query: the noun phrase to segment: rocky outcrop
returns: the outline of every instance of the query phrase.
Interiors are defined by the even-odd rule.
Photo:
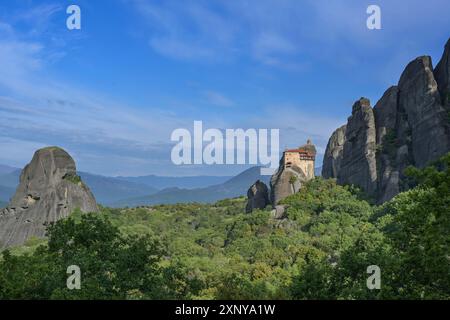
[[[398,101],[400,110],[404,110],[411,132],[411,146],[415,165],[419,167],[423,167],[431,161],[435,160],[450,150],[450,135],[448,114],[441,103],[441,99],[437,83],[434,77],[431,59],[428,55],[416,59],[407,66],[400,79],[399,84],[399,97]]]
[[[450,151],[450,129],[448,96],[449,90],[449,68],[450,40],[446,46],[443,56],[434,71],[431,58],[427,56],[418,57],[408,64],[401,76],[398,85],[388,89],[372,110],[367,99],[360,99],[353,107],[352,115],[348,120],[344,138],[340,136],[340,141],[345,141],[341,160],[340,155],[340,146],[338,142],[338,130],[330,138],[324,160],[323,176],[327,178],[336,178],[339,184],[353,184],[360,187],[380,203],[389,200],[398,193],[409,188],[404,182],[403,171],[409,165],[423,167]]]
[[[322,176],[326,179],[330,178],[337,177],[337,173],[340,171],[343,155],[343,151],[345,140],[346,124],[334,131],[327,145],[324,157],[322,169]]]
[[[397,161],[397,150],[395,133],[398,125],[398,110],[397,106],[398,96],[398,86],[392,86],[384,93],[382,98],[377,103],[374,108],[376,132],[377,155],[376,159],[378,170],[377,172],[378,188],[376,196],[379,197],[379,201],[382,202],[389,200],[399,192],[399,169],[396,165]],[[405,163],[405,160],[399,162]]]
[[[297,192],[305,182],[314,178],[315,176],[315,166],[316,148],[310,139],[308,139],[307,143],[295,149],[286,149],[283,153],[278,169],[272,177],[270,181],[271,191],[271,201],[274,207],[283,199]]]
[[[375,119],[369,100],[365,98],[362,98],[353,105],[351,118],[349,117],[346,129],[346,136],[343,151],[342,161],[338,177],[338,184],[351,184],[359,186],[364,189],[367,193],[372,194],[376,192],[377,181],[376,162],[376,138]]]
[[[286,206],[282,205],[276,205],[271,212],[271,217],[275,219],[282,219],[286,218]]]
[[[448,111],[450,108],[450,38],[447,43],[442,57],[434,71],[434,76],[438,85],[438,89],[440,93],[442,103]]]
[[[247,193],[247,199],[248,197],[246,208],[246,213],[249,213],[256,209],[262,209],[266,208],[266,206],[270,204],[269,195],[269,191],[265,183],[259,180],[257,180],[249,189]]]
[[[8,247],[22,244],[31,237],[45,237],[45,228],[51,223],[68,216],[76,207],[85,212],[94,212],[99,211],[94,197],[87,186],[83,183],[77,174],[75,162],[67,152],[58,147],[49,147],[37,151],[34,155],[32,160],[23,170],[20,177],[20,183],[12,199],[7,208],[0,211],[0,248]]]
[[[276,173],[272,177],[270,182],[271,188],[271,201],[274,206],[278,204],[281,200],[299,191],[303,183],[308,180],[306,176],[300,168],[294,165],[294,166],[287,168],[280,164],[280,166]]]

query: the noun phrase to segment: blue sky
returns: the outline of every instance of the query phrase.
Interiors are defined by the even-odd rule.
[[[165,1],[149,0],[122,0],[20,1],[1,1],[0,8],[0,163],[16,166],[24,166],[37,148],[49,145],[60,145],[74,156],[80,170],[107,175],[228,175],[240,172],[244,166],[174,166],[170,159],[171,148],[170,133],[177,128],[192,128],[194,120],[202,120],[206,128],[280,128],[281,146],[296,147],[311,137],[319,149],[318,167],[330,133],[346,121],[354,101],[363,96],[370,98],[373,106],[390,85],[396,84],[403,69],[409,61],[420,55],[431,55],[436,64],[450,35],[450,3],[446,0],[373,1],[279,0],[238,1],[228,0]],[[366,8],[371,4],[380,5],[382,14],[382,30],[368,30],[366,26]],[[71,3],[81,7],[82,29],[69,31],[66,27],[66,9]]]

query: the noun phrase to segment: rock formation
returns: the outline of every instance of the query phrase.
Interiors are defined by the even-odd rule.
[[[283,199],[299,191],[303,183],[315,177],[315,164],[316,148],[312,142],[308,139],[307,144],[303,145],[296,149],[285,150],[279,164],[279,168],[271,178],[270,183],[270,199],[267,186],[259,180],[249,188],[247,195],[248,199],[245,212],[249,213],[256,209],[264,209],[268,204],[272,204],[273,208],[272,215],[277,219],[283,219],[285,210],[284,206],[279,206],[278,203]]]
[[[270,186],[271,184],[271,200],[274,205],[278,204],[281,200],[299,191],[300,188],[303,182],[307,181],[305,174],[296,166],[291,167],[287,168],[283,166],[280,166],[276,173],[272,176]]]
[[[307,143],[297,149],[285,150],[278,169],[272,177],[270,182],[271,188],[271,203],[275,206],[284,198],[297,192],[301,187],[303,183],[316,177],[314,172],[315,164],[316,148],[309,139]]]
[[[271,217],[275,219],[282,219],[286,218],[286,206],[282,205],[276,205],[271,212]]]
[[[409,64],[401,76],[399,83],[399,109],[405,111],[411,131],[411,146],[415,165],[422,167],[431,161],[436,159],[450,150],[450,132],[448,115],[441,103],[441,99],[436,80],[434,78],[431,60],[427,55],[416,59]]]
[[[408,145],[406,136],[409,126],[402,119],[399,123],[407,127],[402,129],[398,127],[398,121],[399,115],[397,110],[398,90],[398,86],[393,86],[388,89],[377,103],[374,108],[376,130],[377,156],[376,160],[378,169],[377,173],[378,183],[377,197],[379,202],[383,202],[389,200],[399,192],[399,188],[400,170],[405,169],[397,167],[396,163],[402,163],[405,168],[408,163],[408,158],[401,159],[405,155],[402,150],[408,150]],[[396,127],[405,133],[401,135],[406,138],[402,140],[404,142],[399,144],[400,140],[395,138]],[[399,148],[394,144],[397,143]]]
[[[327,177],[337,177],[337,174],[340,170],[342,160],[343,156],[343,150],[345,139],[346,125],[344,125],[334,131],[328,143],[324,157],[323,165],[322,170],[322,175],[325,175]]]
[[[18,188],[7,208],[0,211],[0,248],[8,247],[22,244],[31,237],[44,237],[47,224],[68,216],[76,207],[85,212],[94,212],[99,211],[94,197],[87,186],[83,183],[77,174],[74,159],[65,151],[56,147],[50,147],[36,151],[31,162],[22,171]]]
[[[352,184],[360,186],[370,194],[374,193],[376,189],[377,178],[376,169],[376,142],[375,119],[369,100],[362,98],[353,104],[352,112],[352,116],[348,118],[348,123],[346,127],[346,136],[343,151],[342,160],[338,177],[338,183],[343,184]]]
[[[249,213],[256,209],[262,209],[266,208],[266,206],[270,204],[268,186],[267,188],[266,184],[259,180],[257,180],[249,189],[247,193],[248,200],[246,207],[246,212]]]
[[[324,178],[336,178],[339,184],[353,184],[360,187],[380,203],[388,200],[408,187],[404,182],[403,171],[409,165],[423,167],[450,151],[450,123],[449,119],[450,103],[450,87],[450,39],[440,61],[434,71],[430,56],[419,57],[408,64],[401,76],[398,85],[388,89],[372,110],[368,99],[361,99],[355,103],[346,127],[339,128],[331,137],[325,154],[322,174]]]
[[[448,111],[450,108],[450,38],[445,47],[443,55],[434,72],[434,76],[438,85],[438,89],[441,96],[441,101]]]

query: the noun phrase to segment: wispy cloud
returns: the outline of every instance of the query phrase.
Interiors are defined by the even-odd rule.
[[[322,153],[333,129],[345,122],[345,117],[336,119],[327,116],[323,107],[289,103],[306,95],[305,101],[315,101],[315,95],[338,95],[341,100],[356,98],[340,96],[340,92],[333,91],[333,78],[324,85],[318,75],[341,77],[330,66],[340,68],[349,73],[356,72],[354,66],[370,65],[383,49],[391,51],[405,41],[402,34],[419,32],[427,34],[426,39],[448,32],[448,19],[442,14],[448,6],[444,0],[432,0],[425,13],[434,19],[415,19],[413,24],[407,20],[424,13],[422,0],[410,0],[407,11],[399,4],[380,0],[386,30],[369,34],[365,26],[366,2],[311,0],[265,0],[257,1],[199,0],[125,0],[116,3],[131,4],[138,19],[129,19],[127,27],[142,31],[145,36],[145,45],[162,56],[192,64],[181,81],[192,75],[192,81],[200,82],[198,86],[186,88],[179,84],[178,63],[161,66],[165,59],[154,59],[159,71],[173,71],[162,82],[171,82],[170,86],[160,87],[168,91],[174,88],[187,91],[173,96],[169,102],[136,106],[121,102],[107,94],[121,98],[121,93],[97,91],[89,87],[95,80],[76,85],[49,72],[49,65],[64,57],[72,36],[63,28],[49,31],[54,21],[64,22],[59,14],[66,4],[46,4],[33,7],[28,5],[26,10],[16,10],[3,17],[0,11],[0,160],[16,165],[28,162],[35,148],[51,144],[61,145],[74,155],[82,169],[109,175],[126,175],[152,173],[177,175],[217,173],[217,168],[197,166],[179,168],[172,166],[170,159],[170,134],[174,128],[192,128],[193,120],[203,120],[207,128],[279,128],[281,135],[281,147],[303,144],[307,138],[312,138]],[[398,77],[398,70],[415,51],[406,50],[427,47],[418,41],[383,56],[396,57],[393,63],[386,62],[379,70],[389,82],[393,72]],[[98,51],[86,51],[80,56],[93,65],[102,58]],[[282,78],[278,69],[293,71],[310,71],[305,79],[291,73]],[[252,86],[242,86],[239,78],[241,69],[247,74],[242,81]],[[197,78],[195,67],[204,62],[208,65],[200,71]],[[126,46],[130,39],[120,38]],[[222,108],[204,108],[205,104]],[[150,94],[144,98],[153,101]],[[142,29],[135,28],[137,22]]]
[[[235,104],[232,100],[220,93],[215,91],[207,91],[203,92],[203,94],[206,98],[207,99],[207,103],[214,106],[225,107],[231,107],[235,105]]]
[[[23,165],[28,161],[36,148],[46,145],[59,145],[78,155],[81,166],[98,167],[100,173],[111,174],[117,171],[123,158],[143,160],[141,166],[135,168],[135,173],[140,172],[156,160],[160,163],[160,168],[169,162],[169,139],[171,130],[179,126],[188,126],[187,121],[182,121],[162,110],[152,108],[148,111],[117,103],[113,100],[106,98],[101,94],[69,85],[60,79],[53,79],[46,74],[47,55],[51,53],[42,42],[21,40],[11,26],[4,22],[1,29],[10,34],[0,39],[0,60],[2,64],[0,71],[0,138],[0,161],[10,162],[12,157],[16,166],[18,161]],[[115,159],[117,163],[109,162],[107,166],[99,166],[91,161],[89,154],[101,155],[106,159]],[[132,166],[125,164],[122,173]],[[21,149],[19,154],[12,149]]]
[[[150,45],[156,52],[174,58],[180,59],[197,60],[201,59],[212,60],[220,59],[226,56],[233,49],[230,49],[235,31],[233,26],[225,18],[208,8],[207,2],[203,1],[186,1],[181,5],[176,1],[153,2],[138,0],[132,2],[138,11],[145,20],[147,27],[153,31],[149,40]],[[223,55],[216,55],[220,50]],[[226,52],[222,52],[226,48]]]
[[[172,0],[162,1],[130,0],[141,17],[146,21],[152,49],[161,54],[170,58],[203,61],[220,61],[227,59],[250,58],[264,65],[295,71],[302,71],[311,66],[298,61],[313,61],[324,62],[344,68],[354,67],[357,63],[368,59],[367,48],[370,56],[376,57],[378,52],[403,41],[402,33],[414,31],[423,32],[433,28],[435,21],[442,25],[449,24],[442,20],[446,16],[439,13],[449,5],[446,0],[433,0],[424,13],[422,0],[412,0],[408,2],[408,11],[402,2],[382,0],[376,3],[382,7],[383,31],[372,32],[366,28],[367,8],[370,3],[363,1],[354,2],[343,0],[329,1],[319,0],[282,0],[236,1],[221,0],[213,1],[183,1],[182,5],[177,1]],[[412,17],[426,15],[426,19],[411,21]],[[331,46],[334,50],[323,50]],[[349,46],[356,49],[349,52]],[[437,19],[428,19],[431,15]]]

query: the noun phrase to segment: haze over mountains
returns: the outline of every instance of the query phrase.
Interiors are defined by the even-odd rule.
[[[137,177],[107,177],[79,171],[80,178],[89,186],[99,204],[109,206],[130,206],[187,202],[213,202],[221,199],[245,195],[250,184],[259,179],[268,183],[269,176],[260,176],[259,167],[253,167],[234,177],[228,176],[204,176],[182,177],[165,177],[153,175]],[[16,190],[19,180],[21,169],[8,166],[0,165],[0,208],[5,206]]]
[[[188,189],[199,188],[203,187],[222,183],[234,177],[232,176],[198,176],[176,177],[171,177],[152,175],[146,175],[148,176],[130,177],[116,177],[120,180],[151,186],[157,189],[162,190],[162,189],[175,187]]]
[[[141,197],[137,197],[126,199],[113,203],[114,207],[138,206],[160,204],[168,204],[194,202],[210,203],[227,198],[232,198],[245,195],[247,192],[249,186],[257,180],[261,180],[268,184],[271,176],[260,176],[260,167],[252,167],[235,176],[222,183],[217,184],[200,188],[189,189],[176,187],[168,188],[162,190],[152,195]]]

